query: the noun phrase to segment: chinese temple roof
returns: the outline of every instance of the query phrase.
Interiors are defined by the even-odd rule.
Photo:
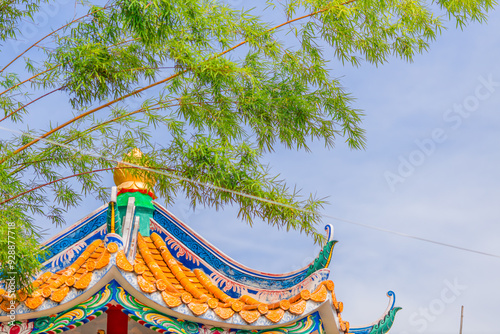
[[[367,326],[353,328],[340,316],[344,305],[336,299],[334,284],[329,278],[329,265],[335,242],[332,238],[332,226],[327,226],[327,241],[317,258],[309,265],[299,270],[284,274],[267,274],[243,266],[217,249],[167,210],[151,200],[154,196],[144,183],[137,180],[130,181],[126,173],[120,171],[118,198],[68,228],[45,243],[48,255],[42,271],[33,282],[34,291],[30,295],[20,292],[15,301],[4,290],[0,290],[0,321],[6,321],[14,303],[17,319],[26,320],[34,329],[31,333],[57,333],[72,328],[78,321],[85,322],[90,320],[111,305],[120,304],[129,316],[143,325],[162,333],[170,333],[168,326],[184,326],[181,320],[204,326],[217,326],[234,329],[243,334],[245,330],[262,331],[271,328],[288,328],[299,325],[308,329],[296,333],[350,333],[367,334],[386,333],[392,325],[395,313],[400,309],[394,307],[394,294],[390,292],[391,303],[382,318]]]

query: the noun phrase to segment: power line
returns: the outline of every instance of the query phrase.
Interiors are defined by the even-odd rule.
[[[421,237],[401,232],[375,226],[361,223],[336,217],[331,215],[317,212],[268,199],[245,193],[225,188],[208,183],[187,178],[171,173],[146,167],[131,163],[108,158],[90,151],[81,149],[45,138],[39,137],[16,130],[7,128],[0,126],[0,130],[2,130],[40,140],[51,144],[69,149],[84,155],[90,156],[112,162],[121,164],[150,172],[164,175],[179,180],[218,190],[231,193],[236,195],[279,206],[288,208],[306,213],[319,215],[336,221],[358,226],[403,237],[464,251],[477,254],[491,257],[500,258],[500,255],[476,250]]]

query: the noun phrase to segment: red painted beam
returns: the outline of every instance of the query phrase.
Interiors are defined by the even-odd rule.
[[[128,334],[128,315],[121,311],[123,307],[116,305],[109,305],[107,312],[106,310],[107,316],[107,327],[106,334]]]

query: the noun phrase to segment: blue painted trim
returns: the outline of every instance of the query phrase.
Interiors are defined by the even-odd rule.
[[[107,212],[107,207],[105,207],[90,217],[89,217],[66,231],[61,235],[44,245],[47,250],[47,254],[45,258],[45,261],[49,260],[56,255],[66,250],[67,248],[83,239],[86,236],[106,224]]]
[[[391,299],[388,307],[383,315],[375,322],[370,325],[362,327],[352,328],[349,329],[349,333],[356,334],[376,334],[387,333],[392,326],[396,312],[400,310],[400,307],[395,307],[395,303],[396,297],[394,292],[390,290],[387,292],[387,296]]]
[[[396,299],[395,293],[391,290],[390,289],[387,293],[387,295],[391,300],[392,298],[392,302],[389,308],[389,310],[392,310],[394,308]]]
[[[239,283],[258,288],[266,288],[275,290],[286,289],[293,287],[303,281],[306,277],[308,266],[300,271],[287,275],[280,275],[276,277],[262,273],[260,274],[247,269],[230,262],[211,248],[197,235],[188,230],[178,222],[160,207],[154,212],[153,218],[173,236],[185,245],[192,251],[209,264],[213,268],[227,277]],[[183,261],[183,264],[188,267],[193,265]]]
[[[152,221],[152,231],[160,236],[165,242],[168,250],[175,258],[190,270],[201,269],[206,273],[219,288],[231,297],[236,299],[247,293],[258,295],[268,301],[274,300],[273,293],[277,292],[289,296],[284,298],[289,298],[299,293],[302,288],[297,286],[303,286],[304,280],[297,285],[289,289],[273,289],[266,286],[254,287],[243,283],[239,283],[229,278],[223,274],[217,271],[212,267],[202,258],[173,236],[163,227],[157,221]],[[317,287],[319,283],[328,279],[329,274],[328,270],[323,269],[311,274],[306,280],[311,276],[311,282],[306,283],[306,287],[312,291]],[[266,299],[265,294],[269,294],[270,299]]]

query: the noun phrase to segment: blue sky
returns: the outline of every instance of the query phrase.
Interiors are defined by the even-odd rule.
[[[462,31],[451,26],[431,46],[430,52],[416,57],[412,64],[395,59],[379,68],[366,64],[356,69],[338,66],[333,72],[356,98],[354,106],[365,111],[364,127],[367,131],[368,145],[366,151],[351,151],[340,141],[335,150],[327,151],[319,144],[314,146],[311,153],[279,151],[268,158],[273,170],[300,189],[328,197],[330,203],[323,212],[329,215],[459,246],[499,254],[500,183],[498,177],[500,157],[499,106],[500,100],[500,46],[497,35],[500,30],[500,14],[496,10],[490,17],[488,24],[475,24]],[[361,325],[377,319],[386,306],[388,289],[395,291],[398,305],[403,307],[391,332],[397,334],[415,333],[442,334],[459,333],[460,309],[464,304],[464,333],[498,333],[497,316],[500,311],[500,290],[498,283],[500,259],[475,254],[354,226],[325,218],[325,223],[334,224],[337,243],[330,267],[338,298],[345,303],[343,317],[354,325]],[[186,206],[181,205],[179,211],[188,222],[208,239],[236,259],[251,267],[271,272],[285,272],[306,264],[319,250],[308,238],[300,234],[274,230],[262,224],[251,228],[235,222],[235,214],[229,211],[215,213],[205,210],[190,214]]]
[[[328,151],[319,144],[313,144],[311,153],[280,150],[266,157],[273,171],[306,193],[311,192],[330,200],[323,212],[329,215],[455,245],[500,255],[500,149],[500,116],[498,109],[500,102],[500,45],[498,35],[500,28],[500,14],[497,10],[491,14],[487,24],[473,24],[462,31],[451,26],[431,46],[430,52],[417,56],[412,64],[395,59],[380,67],[364,64],[356,69],[335,65],[332,72],[356,98],[354,106],[365,111],[363,126],[367,131],[367,150],[351,151],[339,140],[336,148]],[[325,218],[323,222],[333,224],[337,243],[331,263],[331,279],[335,282],[337,296],[344,304],[343,318],[354,326],[372,322],[380,316],[387,304],[386,292],[392,290],[396,293],[397,305],[402,306],[391,334],[419,333],[436,334],[459,333],[460,307],[464,304],[464,333],[498,333],[500,259],[479,255],[372,230]],[[279,231],[258,222],[252,228],[237,221],[235,210],[215,211],[202,208],[193,213],[181,199],[177,204],[168,208],[222,250],[246,266],[269,272],[278,273],[294,270],[309,263],[320,249],[307,237],[295,232]],[[85,206],[68,214],[68,221],[74,222],[101,204],[89,199]],[[61,7],[48,16],[54,19],[74,5],[68,1],[58,1]],[[40,105],[39,113],[47,113],[53,109],[53,105]],[[26,40],[34,40],[41,32],[34,31]],[[242,6],[241,0],[231,0],[232,5]],[[56,234],[58,229],[51,228],[49,235]],[[110,175],[106,180],[112,186]]]

